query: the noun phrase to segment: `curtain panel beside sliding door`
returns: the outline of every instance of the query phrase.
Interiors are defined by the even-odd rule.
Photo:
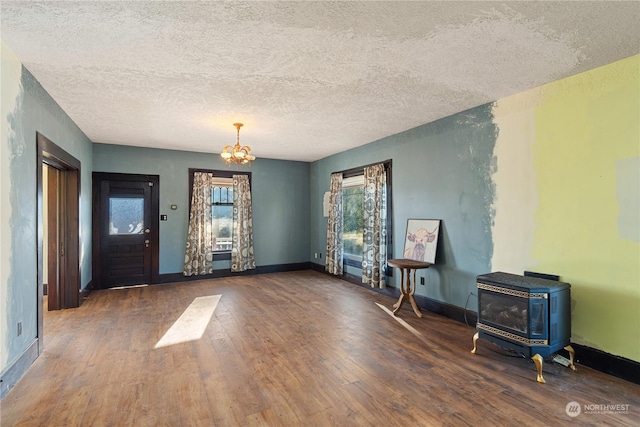
[[[387,185],[385,169],[383,163],[364,168],[364,206],[363,237],[362,282],[374,287],[385,288],[385,277],[387,262],[386,240],[387,236],[386,224],[387,220],[387,205],[386,189]]]
[[[342,275],[343,271],[343,211],[342,188],[342,183],[343,177],[341,173],[331,174],[329,213],[327,232],[326,263],[325,270],[331,274],[338,275]]]

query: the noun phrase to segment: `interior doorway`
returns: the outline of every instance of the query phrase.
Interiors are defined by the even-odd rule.
[[[79,220],[80,174],[80,161],[41,134],[37,132],[37,166],[38,252],[37,282],[38,286],[38,333],[39,353],[43,352],[43,321],[45,306],[45,284],[47,289],[46,294],[47,310],[79,307],[80,303]]]
[[[43,211],[43,254],[42,258],[43,266],[43,286],[44,306],[46,310],[56,310],[67,308],[77,307],[80,303],[73,298],[71,290],[66,289],[74,286],[66,281],[69,274],[68,269],[74,268],[66,263],[67,249],[69,245],[67,228],[71,225],[67,214],[68,198],[76,196],[68,191],[70,171],[52,165],[45,162],[42,166],[43,177],[42,181],[43,189],[42,193],[43,201],[42,205]]]

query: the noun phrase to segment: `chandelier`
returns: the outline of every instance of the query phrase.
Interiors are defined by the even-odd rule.
[[[230,165],[231,163],[242,164],[248,164],[255,160],[255,156],[251,155],[251,147],[247,146],[240,146],[239,140],[239,136],[240,128],[244,125],[241,123],[234,123],[233,126],[235,126],[237,130],[237,138],[236,143],[233,147],[228,145],[224,147],[222,152],[220,155],[227,165]]]

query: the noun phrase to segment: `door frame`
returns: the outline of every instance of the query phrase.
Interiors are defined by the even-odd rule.
[[[44,281],[43,272],[43,246],[45,237],[43,233],[44,229],[43,200],[43,165],[46,164],[62,171],[61,178],[65,182],[60,187],[65,204],[64,209],[60,210],[63,218],[59,218],[61,225],[61,233],[59,237],[65,249],[64,256],[58,256],[59,267],[64,271],[64,279],[59,282],[61,308],[72,308],[80,306],[80,279],[81,275],[79,255],[80,241],[79,213],[81,188],[81,162],[56,144],[40,133],[36,131],[37,149],[36,181],[37,185],[37,279],[38,355],[44,350],[43,335],[43,285]]]
[[[150,284],[159,283],[159,250],[160,246],[159,237],[159,227],[160,223],[159,212],[159,175],[154,175],[136,174],[93,172],[92,183],[93,192],[92,229],[92,279],[95,288],[102,289],[101,248],[101,234],[100,226],[102,222],[101,199],[101,183],[104,181],[124,181],[147,182],[152,183],[151,200],[151,232],[149,236],[151,243],[151,275]]]
[[[64,263],[60,263],[59,251],[61,246],[59,236],[64,236],[64,221],[60,220],[62,210],[66,204],[61,200],[64,196],[64,190],[60,187],[65,180],[64,171],[44,163],[40,166],[47,169],[47,178],[43,178],[43,187],[46,184],[47,202],[46,201],[47,215],[43,217],[43,224],[47,224],[47,231],[43,232],[43,251],[46,246],[47,271],[43,271],[43,284],[46,279],[47,287],[46,286],[48,306],[47,307],[48,311],[62,309],[60,283],[64,283],[66,271]],[[45,256],[43,252],[43,264],[45,260]],[[46,190],[43,188],[43,198]],[[43,199],[43,207],[46,206]],[[45,289],[43,285],[43,293]]]

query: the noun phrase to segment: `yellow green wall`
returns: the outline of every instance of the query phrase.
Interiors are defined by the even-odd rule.
[[[572,285],[572,341],[640,362],[640,156],[640,56],[635,56],[498,101],[494,105],[494,114],[499,133],[495,153],[497,159],[495,211],[493,269],[520,273],[525,269],[556,274]],[[520,167],[507,173],[508,165],[513,159]]]

